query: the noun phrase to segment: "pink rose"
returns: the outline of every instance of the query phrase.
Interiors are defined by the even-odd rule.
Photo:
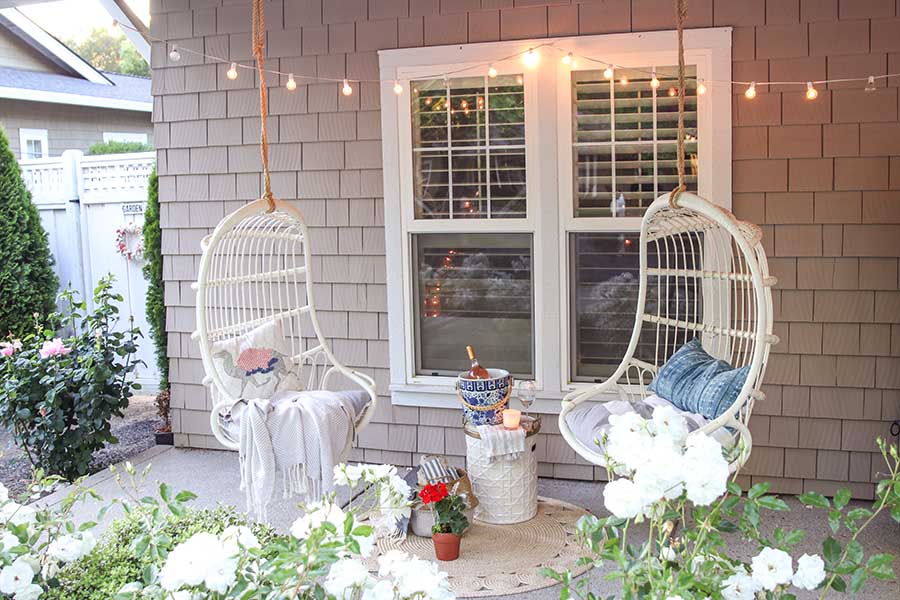
[[[59,338],[54,338],[53,340],[49,340],[44,342],[39,352],[41,358],[46,359],[55,356],[62,355],[66,355],[70,353],[71,349],[64,346],[63,341]]]
[[[7,345],[9,346],[3,346],[0,350],[0,355],[5,356],[3,357],[8,357],[12,356],[15,352],[15,348],[11,345]]]
[[[11,342],[4,342],[0,343],[0,354],[4,357],[11,357],[14,353],[22,348],[22,344],[20,340],[15,340]]]

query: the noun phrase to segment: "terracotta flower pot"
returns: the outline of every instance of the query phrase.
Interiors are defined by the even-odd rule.
[[[436,558],[442,561],[452,561],[458,559],[460,552],[460,536],[450,533],[433,533],[432,538],[435,550]]]

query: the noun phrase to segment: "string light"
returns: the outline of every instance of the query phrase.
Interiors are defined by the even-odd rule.
[[[489,65],[488,72],[488,77],[492,78],[496,78],[498,74],[497,70],[493,65]]]
[[[573,60],[573,54],[570,52],[568,53],[562,57],[562,63],[566,65],[571,65]]]
[[[867,79],[866,87],[864,89],[865,92],[874,92],[876,89],[874,76],[869,75]]]
[[[751,82],[744,94],[747,99],[753,99],[757,96],[756,87],[756,82]]]
[[[818,95],[818,91],[813,86],[812,82],[807,82],[806,98],[809,100],[815,100]]]
[[[238,76],[237,63],[232,62],[229,69],[227,70],[226,75],[229,80],[236,80]]]
[[[540,58],[539,54],[534,48],[530,48],[529,50],[522,55],[522,61],[527,67],[532,68],[536,67],[539,62]]]
[[[353,92],[353,90],[348,80],[344,79],[343,81],[342,90],[341,90],[343,95],[346,96],[350,96]]]
[[[707,90],[706,86],[703,81],[704,80],[700,80],[697,87],[697,94],[699,95],[703,95],[705,94]]]
[[[651,88],[655,89],[659,88],[660,84],[660,82],[657,77],[655,71],[654,71],[650,82]]]
[[[623,74],[620,78],[619,83],[623,86],[627,86],[629,82],[627,76]]]
[[[673,97],[674,97],[677,95],[677,91],[674,87],[670,87],[668,90],[668,96]]]
[[[289,73],[288,79],[285,85],[285,86],[289,91],[293,91],[295,90],[297,86],[293,73]]]
[[[394,82],[393,89],[394,93],[399,96],[403,93],[403,88],[399,81],[395,80]]]
[[[614,71],[611,65],[608,65],[605,69],[603,73],[603,76],[607,79],[611,80],[614,76]]]
[[[178,49],[177,44],[173,44],[168,56],[171,62],[177,62],[181,60],[181,55]]]

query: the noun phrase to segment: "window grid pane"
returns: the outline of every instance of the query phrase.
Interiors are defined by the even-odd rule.
[[[457,219],[524,218],[526,213],[525,138],[524,89],[522,75],[511,75],[494,78],[472,77],[412,81],[412,113],[415,219]]]
[[[575,217],[606,217],[641,216],[652,201],[662,193],[675,188],[678,180],[675,150],[677,139],[677,111],[678,107],[676,67],[656,67],[656,71],[660,84],[658,90],[651,87],[652,67],[630,70],[618,70],[613,80],[605,79],[601,70],[572,72],[573,102],[573,138]],[[697,190],[697,101],[695,84],[692,80],[686,90],[685,121],[686,184],[690,190]],[[695,78],[696,66],[687,66],[687,77]],[[623,75],[629,80],[626,85],[619,82]]]
[[[465,345],[473,345],[483,366],[506,369],[518,376],[533,376],[533,313],[532,240],[530,234],[415,234],[413,238],[413,252],[416,268],[415,292],[416,302],[416,373],[422,375],[454,376],[470,368],[465,351]]]

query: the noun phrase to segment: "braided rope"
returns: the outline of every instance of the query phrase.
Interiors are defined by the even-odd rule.
[[[265,31],[265,21],[264,0],[254,0],[252,11],[252,33],[253,53],[256,61],[259,78],[260,115],[261,119],[260,134],[261,160],[262,158],[264,192],[262,197],[267,200],[269,207],[268,212],[273,212],[275,208],[275,201],[271,189],[271,180],[269,168],[267,122],[268,106],[268,91],[266,81],[264,65]]]
[[[685,153],[684,148],[685,128],[684,124],[685,102],[685,58],[683,37],[684,33],[684,23],[687,12],[687,0],[676,0],[676,24],[678,44],[678,114],[677,137],[677,155],[678,187],[670,193],[669,204],[673,209],[677,207],[676,202],[678,195],[686,190],[685,175]]]

